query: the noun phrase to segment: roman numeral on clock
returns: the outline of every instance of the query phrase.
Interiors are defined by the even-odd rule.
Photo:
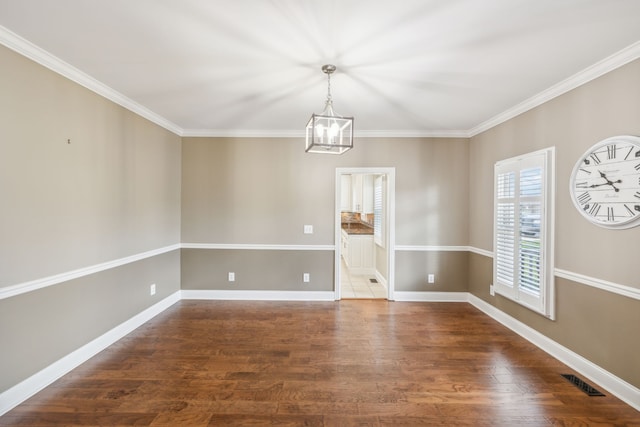
[[[611,160],[616,158],[616,145],[608,145],[607,148],[607,157],[610,161]]]
[[[608,221],[614,221],[615,219],[614,213],[613,211],[613,207],[608,207],[607,210],[607,217]]]
[[[626,210],[632,217],[636,215],[636,212],[630,208],[627,204],[624,204],[624,206]]]
[[[597,216],[599,211],[601,207],[601,205],[597,203],[594,203],[589,211],[589,214],[593,216]]]
[[[635,147],[630,147],[630,148],[627,154],[624,159],[625,160],[627,160],[629,156],[632,152],[634,148]]]
[[[591,199],[589,192],[584,192],[578,196],[577,199],[580,204],[584,204],[588,203]],[[639,195],[640,193],[640,192],[638,193]]]
[[[596,165],[601,163],[601,161],[597,154],[596,153],[592,153],[590,156],[590,157]]]

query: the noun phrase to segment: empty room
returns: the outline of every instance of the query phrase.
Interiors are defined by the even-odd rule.
[[[409,0],[400,2],[348,0],[136,0],[0,0],[0,426],[107,425],[192,426],[247,425],[366,426],[640,426],[640,207],[640,3],[636,0]]]

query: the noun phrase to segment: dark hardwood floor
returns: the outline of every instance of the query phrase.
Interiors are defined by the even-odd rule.
[[[182,301],[0,418],[1,426],[96,425],[213,426],[231,425],[328,426],[640,426],[640,413],[607,393],[606,397],[589,397],[560,375],[575,372],[466,303],[396,303],[383,300],[329,302],[277,302]]]

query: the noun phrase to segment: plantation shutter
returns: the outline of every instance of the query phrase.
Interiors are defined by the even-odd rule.
[[[553,272],[549,270],[552,262],[546,251],[547,242],[550,238],[548,213],[553,210],[551,198],[547,164],[552,162],[547,159],[551,150],[542,151],[496,163],[494,173],[494,290],[498,293],[551,317],[550,309],[551,305],[547,304],[551,290],[553,279]]]
[[[383,210],[383,176],[377,176],[374,181],[374,242],[380,246],[384,248],[383,232],[382,228]]]
[[[542,213],[541,209],[542,203],[542,167],[536,167],[520,171],[519,223],[520,243],[519,247],[518,284],[521,291],[528,292],[536,296],[540,296],[542,259],[541,254],[541,219]]]
[[[509,170],[498,174],[497,178],[496,211],[495,227],[496,231],[496,243],[495,247],[496,257],[496,269],[497,281],[507,287],[512,287],[514,282],[514,275],[515,233],[515,172]]]

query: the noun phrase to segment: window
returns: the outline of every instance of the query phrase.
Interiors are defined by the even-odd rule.
[[[384,247],[383,228],[383,184],[384,176],[380,175],[375,177],[374,182],[374,241],[379,247]]]
[[[553,228],[554,149],[550,148],[496,163],[494,171],[495,180],[494,197],[494,291],[550,318],[554,319]]]

